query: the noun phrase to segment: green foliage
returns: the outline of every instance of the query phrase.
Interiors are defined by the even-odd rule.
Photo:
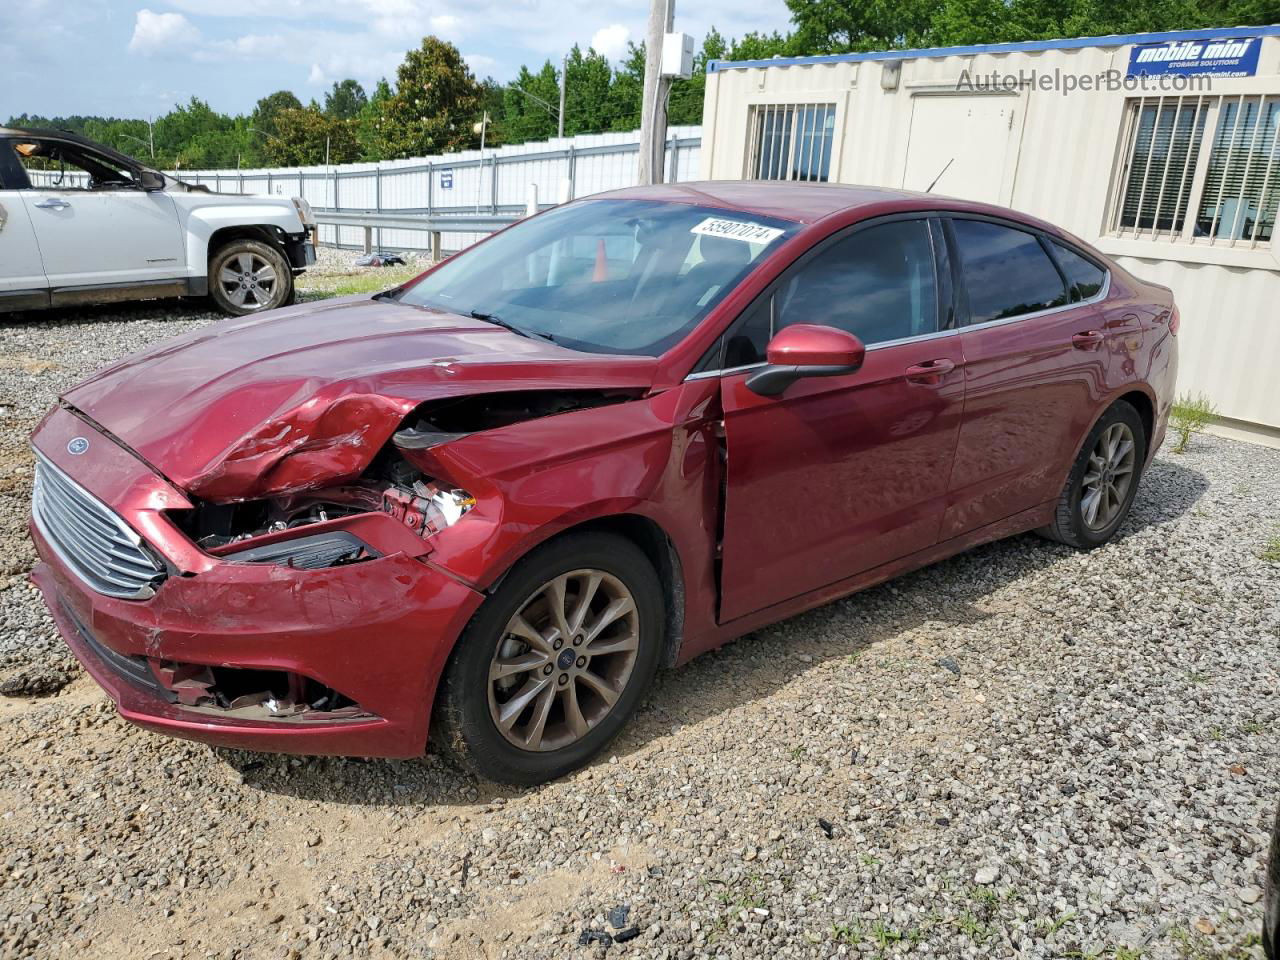
[[[1260,558],[1267,562],[1280,564],[1280,532],[1269,538],[1260,554]],[[1245,732],[1255,732],[1252,729]]]
[[[300,100],[291,91],[281,90],[260,99],[257,103],[250,119],[252,126],[268,135],[276,134],[275,117],[280,111],[288,109],[301,110],[303,106]]]
[[[426,36],[418,48],[410,51],[398,69],[395,94],[384,104],[381,133],[392,156],[405,157],[455,151],[476,146],[480,137],[471,128],[480,117],[481,89],[456,47],[433,36]]]
[[[275,115],[276,134],[266,142],[267,160],[274,166],[285,166],[347,163],[359,159],[360,150],[356,135],[357,125],[354,120],[338,118],[320,110],[316,104],[300,109],[283,109]]]
[[[558,73],[548,59],[536,74],[522,66],[516,79],[504,90],[502,132],[506,143],[517,143],[547,139],[556,135],[557,123],[555,112],[558,108]]]
[[[368,101],[368,97],[364,89],[356,80],[349,78],[334,83],[331,90],[325,94],[324,112],[331,117],[344,120],[356,119]]]
[[[1178,397],[1173,406],[1171,417],[1172,423],[1177,434],[1177,438],[1172,452],[1179,454],[1185,452],[1192,434],[1202,431],[1215,416],[1216,408],[1205,394],[1192,395],[1188,393]]]
[[[362,160],[371,161],[378,161],[395,158],[390,145],[382,133],[383,121],[387,105],[394,95],[392,88],[386,79],[382,77],[376,86],[373,94],[362,107],[356,120],[356,136],[359,146]]]
[[[565,131],[567,136],[597,132],[608,129],[610,124],[608,96],[613,77],[613,70],[606,58],[589,48],[585,54],[574,44],[564,66],[566,85]]]
[[[788,40],[789,53],[825,53],[1017,41],[1271,23],[1280,21],[1280,0],[1137,0],[1123,4],[1084,0],[786,0],[796,31]]]

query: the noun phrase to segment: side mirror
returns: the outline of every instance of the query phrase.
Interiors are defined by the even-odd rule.
[[[139,174],[138,181],[141,188],[145,191],[150,192],[163,190],[165,185],[165,179],[164,175],[156,171],[146,169],[142,169]]]
[[[753,373],[745,382],[746,387],[761,396],[778,396],[797,380],[804,377],[836,376],[854,373],[862,366],[866,347],[854,334],[832,327],[819,325],[797,324],[785,328],[777,333],[766,347],[767,365]]]

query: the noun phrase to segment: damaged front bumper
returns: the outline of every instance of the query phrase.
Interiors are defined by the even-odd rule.
[[[68,473],[142,535],[174,567],[150,599],[115,598],[94,590],[65,562],[36,524],[30,530],[42,560],[32,574],[64,639],[86,669],[117,704],[121,716],[135,724],[167,734],[237,748],[293,753],[409,757],[423,753],[436,684],[455,640],[480,602],[481,595],[423,560],[398,549],[404,527],[391,518],[363,517],[361,535],[368,541],[387,531],[379,558],[327,569],[307,570],[271,564],[225,562],[199,551],[164,515],[182,495],[119,446],[96,432],[83,455],[68,455],[68,438],[85,433],[89,426],[64,409],[47,418],[33,439],[43,456]]]

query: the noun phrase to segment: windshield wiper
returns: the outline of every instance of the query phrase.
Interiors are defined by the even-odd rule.
[[[527,338],[539,338],[554,343],[555,341],[552,335],[538,331],[525,330],[503,319],[495,314],[472,309],[468,314],[470,317],[490,323]]]

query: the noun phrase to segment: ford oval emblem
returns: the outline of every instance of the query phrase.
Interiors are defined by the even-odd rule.
[[[89,442],[87,438],[78,436],[71,439],[67,445],[67,452],[73,455],[80,455],[86,452],[89,447]]]

